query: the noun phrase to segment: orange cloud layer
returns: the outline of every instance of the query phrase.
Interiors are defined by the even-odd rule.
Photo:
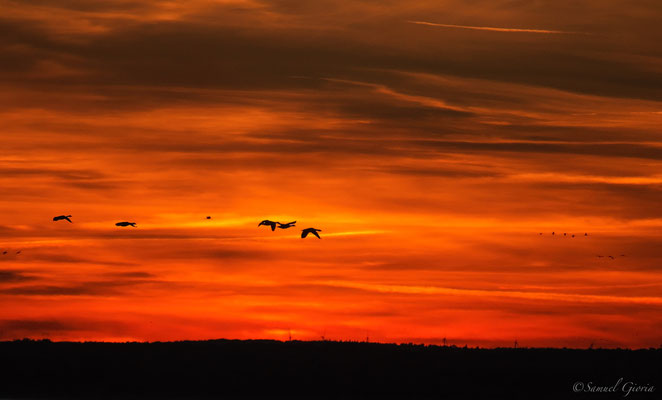
[[[548,346],[658,347],[662,293],[659,270],[662,217],[660,210],[662,147],[658,132],[662,110],[657,13],[620,2],[544,2],[519,9],[485,2],[469,7],[458,1],[373,4],[332,0],[307,4],[291,1],[196,1],[186,5],[150,1],[42,2],[3,1],[5,39],[0,72],[2,144],[0,159],[0,340],[26,336],[73,340],[156,340],[234,338],[362,339],[454,344]],[[588,35],[492,35],[468,29],[423,29],[405,21],[433,20],[464,27],[521,26],[547,27],[550,32],[592,32]],[[266,218],[284,222],[297,220],[297,227],[273,232],[256,224]],[[322,239],[299,237],[301,228],[320,227]],[[138,228],[116,228],[117,221],[137,221]],[[51,217],[71,213],[73,224]]]

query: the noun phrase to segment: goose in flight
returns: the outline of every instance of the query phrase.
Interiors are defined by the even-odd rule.
[[[129,226],[136,227],[136,223],[134,222],[119,222],[115,224],[116,226],[125,227]]]
[[[306,238],[309,233],[311,233],[319,239],[321,239],[321,238],[317,232],[318,232],[322,231],[320,229],[312,228],[309,228],[302,230],[301,238]]]
[[[292,227],[294,227],[296,223],[296,221],[292,221],[294,222],[291,222],[284,224],[278,222],[278,228],[282,229],[286,229]]]
[[[258,227],[263,225],[270,226],[272,231],[273,231],[276,229],[276,225],[280,223],[268,220],[262,220],[258,225]]]
[[[53,221],[67,220],[68,222],[72,223],[70,217],[72,217],[72,215],[61,215],[53,218]]]
[[[211,218],[211,216],[207,216],[206,219],[210,220]]]

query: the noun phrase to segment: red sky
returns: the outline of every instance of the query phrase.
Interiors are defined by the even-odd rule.
[[[0,309],[0,339],[49,337],[58,340],[157,340],[231,338],[329,339],[435,343],[491,347],[506,345],[589,347],[658,347],[662,341],[662,135],[662,8],[657,1],[434,1],[206,1],[42,0],[29,2],[0,0],[0,215]],[[261,220],[298,221],[296,229],[272,231],[256,225]],[[298,238],[301,228],[320,227],[323,240]],[[59,214],[72,214],[73,224],[51,221]],[[117,228],[115,221],[137,221],[138,228]]]

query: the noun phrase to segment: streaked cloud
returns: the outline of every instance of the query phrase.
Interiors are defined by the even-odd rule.
[[[488,31],[499,32],[531,33],[548,34],[585,34],[587,33],[555,30],[536,29],[516,28],[505,28],[481,26],[477,26],[459,25],[435,23],[430,22],[418,21],[407,21],[408,23],[422,25],[439,27],[464,29]]]
[[[510,1],[392,1],[196,0],[191,2],[42,0],[29,2],[1,0],[3,41],[0,45],[0,121],[3,138],[0,159],[0,266],[0,339],[35,335],[70,340],[165,340],[219,337],[282,338],[289,330],[299,338],[363,338],[367,329],[374,340],[437,340],[443,336],[481,345],[509,345],[515,335],[529,345],[587,346],[596,336],[609,346],[646,347],[659,344],[660,252],[662,245],[661,175],[662,65],[660,14],[651,2],[551,0],[516,4]],[[272,231],[255,226],[263,219],[297,221],[297,228]],[[322,240],[300,238],[301,228],[322,228]],[[52,222],[53,215],[73,214],[73,224]],[[137,221],[139,228],[121,229],[113,225],[120,220]]]

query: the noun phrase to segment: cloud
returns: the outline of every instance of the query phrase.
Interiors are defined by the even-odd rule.
[[[110,336],[116,334],[120,334],[128,329],[127,324],[121,321],[80,318],[63,317],[59,318],[44,318],[36,319],[32,318],[14,319],[0,319],[0,338],[5,340],[29,337],[37,338],[42,337],[51,338],[69,334],[79,335],[102,334]]]
[[[538,339],[585,337],[594,329],[629,338],[634,346],[650,339],[634,339],[630,326],[656,332],[650,324],[659,296],[659,266],[660,192],[662,93],[659,13],[653,3],[550,1],[537,2],[436,0],[396,1],[193,0],[189,2],[46,0],[27,2],[0,0],[5,12],[0,19],[3,41],[0,45],[0,120],[4,134],[0,162],[3,249],[24,249],[22,255],[2,258],[2,319],[42,321],[62,338],[115,338],[271,337],[289,328],[314,338],[325,325],[337,327],[337,337],[377,325],[394,337],[440,338],[444,334],[491,343],[519,331]],[[323,240],[301,240],[297,231],[261,231],[254,226],[263,218],[298,220],[300,225],[323,228]],[[76,318],[104,315],[126,323],[126,330],[103,325],[88,331],[58,315]],[[536,235],[553,231],[591,232],[586,241],[562,241]],[[609,248],[629,255],[609,264],[595,258]],[[74,224],[53,224],[51,217],[64,213],[74,215]],[[125,219],[138,222],[137,229],[119,230],[113,223]],[[422,29],[423,21],[453,21],[437,29]],[[485,326],[499,329],[485,339]]]
[[[27,281],[36,279],[36,277],[30,275],[22,271],[10,270],[0,270],[0,283],[10,283]]]
[[[143,285],[158,283],[156,280],[144,279],[137,277],[119,277],[114,279],[103,281],[88,281],[75,284],[63,285],[38,284],[17,286],[0,289],[0,293],[6,295],[37,296],[105,296],[120,295],[129,289]]]
[[[553,30],[534,29],[512,28],[499,28],[495,27],[475,26],[459,25],[445,24],[435,23],[420,21],[406,21],[407,23],[430,26],[452,28],[489,31],[498,32],[532,33],[547,34],[585,34],[587,33]]]

